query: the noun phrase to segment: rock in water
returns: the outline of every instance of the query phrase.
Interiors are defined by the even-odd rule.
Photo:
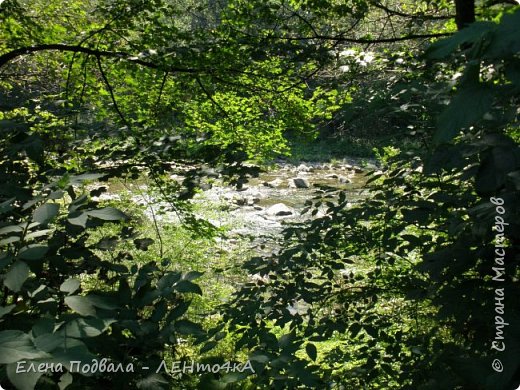
[[[328,174],[324,176],[326,177],[324,178],[329,179],[337,179],[340,177],[336,174]]]
[[[309,188],[310,186],[309,182],[305,179],[296,177],[298,178],[295,178],[291,179],[292,184],[297,188]]]
[[[282,203],[278,203],[270,207],[266,210],[266,213],[271,216],[288,216],[293,214],[293,209]]]
[[[297,168],[297,171],[300,172],[309,172],[310,170],[310,168],[304,164],[300,164]]]
[[[275,179],[269,182],[263,182],[263,185],[270,188],[278,188],[282,183],[283,182],[279,179]]]

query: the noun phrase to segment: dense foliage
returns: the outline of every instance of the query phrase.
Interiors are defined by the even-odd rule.
[[[0,257],[0,382],[19,389],[160,388],[514,389],[520,382],[520,314],[515,299],[519,292],[520,200],[519,100],[520,92],[520,11],[516,2],[428,1],[231,1],[109,0],[71,1],[7,0],[0,3]],[[204,273],[169,252],[168,230],[152,214],[152,229],[144,230],[144,216],[128,202],[114,202],[101,197],[115,181],[148,180],[165,209],[176,212],[185,235],[199,244],[220,234],[219,229],[197,215],[190,199],[219,175],[239,189],[260,170],[256,165],[289,152],[289,142],[305,142],[318,136],[336,141],[377,140],[380,169],[369,174],[366,199],[354,204],[343,191],[328,190],[307,203],[308,221],[287,226],[277,252],[244,260],[232,297],[220,306],[212,301],[211,316],[197,315],[205,292],[197,283]],[[188,358],[211,364],[251,362],[252,370],[176,376],[155,367]],[[89,373],[70,369],[70,361],[88,363],[105,358],[114,370]],[[26,370],[41,365],[64,366],[64,370]],[[209,269],[204,285],[218,274]],[[171,179],[172,173],[181,174],[183,182]]]

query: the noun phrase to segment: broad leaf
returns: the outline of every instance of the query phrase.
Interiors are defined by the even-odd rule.
[[[74,278],[70,278],[63,282],[60,287],[60,291],[69,293],[70,294],[76,291],[80,286],[80,281]]]
[[[477,22],[479,23],[474,23],[458,32],[449,38],[442,39],[432,44],[426,51],[426,57],[432,59],[442,59],[451,55],[462,45],[466,43],[473,42],[480,39],[495,28],[496,24],[491,22]]]
[[[95,210],[91,210],[86,212],[89,216],[103,220],[108,221],[115,221],[124,220],[128,219],[128,216],[119,210],[115,208],[111,207],[106,207],[106,208]]]
[[[11,290],[15,292],[19,292],[23,284],[27,279],[29,275],[29,268],[25,262],[21,261],[16,261],[11,267],[5,276],[4,281],[4,285]]]
[[[183,279],[191,281],[196,279],[203,275],[203,272],[195,271],[191,271],[187,273],[187,274],[183,276]]]
[[[190,335],[199,336],[205,334],[203,329],[202,329],[201,325],[198,324],[188,320],[180,320],[175,323],[175,327],[179,333],[186,335]]]
[[[35,260],[42,259],[48,251],[48,247],[43,245],[29,245],[29,246],[22,248],[19,253],[19,257],[22,259],[27,260]]]
[[[11,305],[5,306],[0,306],[0,318],[1,318],[5,315],[10,313],[16,306],[17,305],[12,304]]]
[[[437,126],[438,129],[435,134],[434,139],[437,143],[447,142],[457,135],[459,131],[473,124],[478,120],[490,109],[492,102],[492,95],[490,87],[480,83],[476,83],[461,87],[461,91],[455,96],[445,111],[439,115]]]
[[[150,238],[144,238],[142,239],[136,239],[134,240],[134,244],[137,249],[145,251],[149,249],[147,248],[154,243],[154,240]]]
[[[138,390],[139,389],[146,390],[150,390],[163,389],[165,384],[166,385],[169,383],[163,376],[157,373],[152,373],[152,374],[142,379],[138,380],[136,384]]]
[[[19,390],[34,390],[39,379],[45,372],[38,372],[38,370],[28,370],[28,365],[32,362],[27,362],[24,366],[24,372],[20,373],[19,371],[17,374],[17,363],[9,364],[6,368],[7,375],[12,384]],[[35,360],[34,365],[35,363],[36,368],[40,362]]]
[[[74,216],[70,216],[70,213],[69,215],[68,222],[73,225],[80,226],[84,228],[85,228],[88,220],[88,215],[85,211],[80,213],[75,212],[71,214]]]
[[[61,376],[58,385],[60,390],[65,390],[69,385],[73,383],[73,379],[72,375],[68,372],[67,372]]]
[[[38,351],[34,346],[29,336],[23,332],[18,330],[8,330],[0,332],[0,364],[7,364],[14,363],[21,360],[30,360],[48,357],[48,355],[41,351]]]
[[[42,225],[46,224],[58,215],[60,207],[59,204],[53,203],[45,203],[36,209],[33,215],[33,221],[40,223]]]
[[[77,185],[81,184],[86,181],[92,181],[97,180],[105,176],[106,175],[100,174],[90,174],[86,174],[76,175],[69,178],[70,183],[74,185]]]
[[[83,296],[76,295],[74,296],[69,296],[65,297],[65,304],[73,310],[80,314],[84,316],[88,316],[90,315],[94,316],[96,313],[95,308],[87,298]]]
[[[306,346],[306,352],[309,357],[311,360],[316,361],[317,355],[317,349],[315,345],[311,343],[307,343]]]
[[[0,235],[4,235],[10,233],[19,233],[23,232],[24,228],[19,225],[9,225],[1,228],[0,229]]]
[[[95,337],[103,333],[115,320],[113,319],[86,318],[78,318],[68,322],[65,326],[65,334],[69,337],[79,338],[90,337]]]
[[[202,291],[198,285],[188,280],[181,280],[174,286],[175,290],[179,292],[188,293],[194,293],[202,295]]]
[[[50,352],[60,346],[64,344],[65,338],[63,334],[55,333],[47,333],[39,336],[34,339],[34,343],[37,348],[42,351],[46,352]]]

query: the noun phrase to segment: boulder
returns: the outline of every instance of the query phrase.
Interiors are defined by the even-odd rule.
[[[343,176],[339,176],[338,179],[340,183],[345,184],[351,183],[351,180],[348,178]]]
[[[238,206],[243,206],[248,205],[248,199],[245,197],[235,197],[233,200],[235,204],[240,205]]]
[[[266,210],[266,213],[271,216],[286,216],[293,215],[293,209],[282,203],[278,203],[270,207]]]
[[[310,185],[307,179],[296,177],[298,178],[294,178],[290,179],[289,184],[290,186],[298,188],[309,188],[310,186]]]
[[[268,182],[266,181],[262,183],[264,187],[265,186],[271,188],[279,188],[282,183],[283,182],[279,179],[275,179],[273,180]]]
[[[301,164],[297,167],[297,171],[300,172],[309,172],[310,170],[310,169],[307,165],[303,164]]]

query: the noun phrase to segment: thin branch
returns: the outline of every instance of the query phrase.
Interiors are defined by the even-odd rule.
[[[405,41],[410,40],[422,39],[439,38],[453,35],[453,33],[433,33],[431,34],[411,34],[399,37],[385,38],[376,39],[360,38],[350,38],[339,36],[329,36],[321,35],[309,37],[305,36],[299,37],[294,37],[272,36],[268,38],[273,39],[292,41],[313,40],[319,40],[339,42],[344,42],[362,44],[392,43]]]
[[[293,12],[295,13],[293,15],[295,16],[299,19],[303,21],[312,31],[315,36],[319,36],[318,32],[317,31],[313,25],[310,22],[297,12]]]
[[[196,77],[196,81],[204,93],[208,98],[232,123],[232,125],[234,125],[234,121],[233,120],[224,108],[217,102],[215,100],[212,95],[206,88],[203,84],[199,77]]]
[[[196,73],[198,70],[192,68],[174,67],[165,66],[156,63],[143,60],[128,53],[122,52],[105,51],[76,45],[58,44],[40,44],[42,45],[29,46],[15,49],[0,56],[0,68],[4,66],[11,61],[19,57],[38,52],[51,51],[55,50],[64,52],[83,53],[96,56],[97,57],[106,57],[119,59],[153,69],[158,69],[170,72],[191,73]]]
[[[111,85],[102,67],[101,58],[100,56],[97,56],[97,62],[99,70],[108,90],[115,109],[124,124],[129,128],[131,127],[121,111],[118,105]]]
[[[387,14],[392,15],[408,18],[424,19],[433,20],[442,20],[451,19],[455,18],[455,15],[445,15],[447,16],[439,15],[409,14],[399,11],[391,9],[376,1],[370,3],[375,7],[385,11]]]
[[[86,89],[87,83],[88,73],[87,71],[88,61],[90,57],[89,55],[86,55],[84,61],[82,65],[83,77],[83,83],[81,91],[79,96],[79,100],[80,106],[83,102],[83,100]]]
[[[66,81],[65,94],[65,100],[68,101],[69,93],[70,81],[71,77],[72,69],[76,56],[77,53],[73,53],[73,55],[68,67],[67,77]]]
[[[160,102],[162,97],[162,95],[167,79],[168,76],[168,72],[165,72],[163,76],[159,91],[155,105],[155,110],[157,113],[159,106]]]

